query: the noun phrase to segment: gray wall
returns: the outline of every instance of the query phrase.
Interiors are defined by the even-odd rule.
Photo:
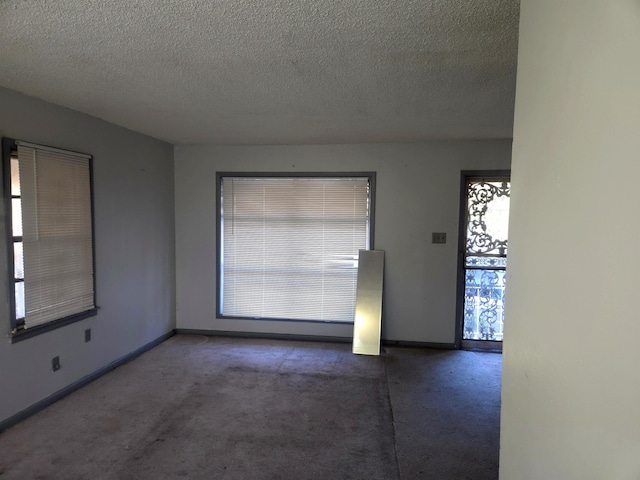
[[[311,323],[216,319],[216,171],[273,171],[288,172],[377,171],[375,234],[375,248],[386,251],[383,338],[391,340],[442,343],[453,343],[455,339],[457,240],[459,209],[460,171],[466,169],[508,169],[510,165],[511,140],[499,141],[438,142],[417,144],[377,144],[355,145],[232,147],[180,146],[175,148],[177,315],[177,328],[228,331],[347,337],[352,335],[352,326]],[[447,245],[431,245],[431,233],[435,231],[448,233]]]
[[[579,2],[564,0],[524,0],[521,5],[519,54],[513,149],[511,216],[502,391],[500,477],[505,480],[574,479],[640,479],[640,314],[638,295],[640,259],[638,209],[638,184],[640,169],[640,2]]]
[[[170,145],[87,116],[0,88],[0,135],[92,154],[94,158],[94,178],[97,302],[100,309],[97,316],[15,344],[9,342],[9,319],[4,207],[1,211],[0,231],[0,421],[165,334],[175,328],[175,273],[173,175],[173,149]],[[54,374],[51,370],[51,358],[59,355],[62,368]],[[93,337],[90,343],[84,343],[84,331],[91,327]]]

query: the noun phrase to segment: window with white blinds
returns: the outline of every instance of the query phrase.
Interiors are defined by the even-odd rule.
[[[246,176],[234,174],[219,174],[220,205],[219,218],[219,271],[218,314],[229,317],[337,322],[353,322],[355,303],[358,251],[371,247],[374,173],[333,176]]]
[[[95,313],[94,263],[90,156],[14,140],[11,150],[11,159],[5,172],[10,174],[11,219],[13,278],[13,333],[17,335],[47,325],[80,319]]]

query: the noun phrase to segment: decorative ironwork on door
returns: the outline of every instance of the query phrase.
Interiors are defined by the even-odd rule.
[[[479,340],[502,341],[503,336],[504,314],[505,273],[507,258],[508,223],[510,196],[510,183],[508,178],[468,178],[466,184],[466,230],[464,253],[464,275],[463,340]]]

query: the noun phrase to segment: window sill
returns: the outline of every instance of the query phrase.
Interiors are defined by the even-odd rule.
[[[11,335],[11,344],[16,343],[39,335],[93,316],[97,315],[97,306],[96,308],[57,320],[41,325],[19,331]]]

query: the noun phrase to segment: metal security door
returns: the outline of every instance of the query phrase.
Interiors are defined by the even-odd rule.
[[[460,346],[464,348],[482,348],[501,349],[503,337],[504,317],[504,300],[507,258],[508,226],[510,198],[510,180],[508,172],[496,172],[483,175],[471,172],[463,172],[463,200],[461,209],[460,262],[458,281],[458,314]]]

